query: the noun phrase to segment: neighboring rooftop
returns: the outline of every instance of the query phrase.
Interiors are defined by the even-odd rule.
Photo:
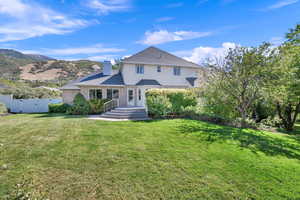
[[[142,51],[127,58],[123,59],[122,63],[133,64],[147,64],[158,65],[175,66],[192,67],[196,68],[200,68],[201,66],[178,57],[155,47],[150,47]]]

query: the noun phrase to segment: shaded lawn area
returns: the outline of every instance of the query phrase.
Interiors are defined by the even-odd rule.
[[[300,199],[300,136],[225,127],[198,121],[177,119],[139,122],[113,122],[89,120],[81,117],[72,117],[61,115],[38,114],[34,115],[25,114],[8,116],[0,118],[0,166],[7,165],[7,169],[0,169],[0,199],[13,190],[15,185],[25,181],[29,184],[26,188],[36,195],[50,199],[181,199]]]

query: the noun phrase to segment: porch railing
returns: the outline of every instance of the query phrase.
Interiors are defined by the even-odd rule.
[[[118,107],[118,100],[114,99],[113,99],[109,101],[105,103],[104,103],[103,107],[103,111],[106,112],[107,112]]]

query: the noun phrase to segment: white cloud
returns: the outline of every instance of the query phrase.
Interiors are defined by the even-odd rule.
[[[277,46],[281,45],[284,41],[285,39],[282,37],[273,37],[270,39],[270,43],[273,45]]]
[[[140,43],[148,45],[154,45],[159,44],[176,41],[188,40],[197,38],[206,37],[212,35],[212,32],[202,32],[184,31],[180,31],[170,32],[166,30],[158,30],[160,31],[155,31],[153,32],[147,31],[143,40],[138,42]]]
[[[265,10],[272,10],[277,9],[290,5],[294,4],[300,1],[298,0],[280,0],[282,1],[278,1],[278,2],[267,7]]]
[[[110,61],[115,59],[116,57],[117,59],[117,55],[100,55],[96,56],[92,56],[87,58],[89,60],[95,61],[99,61],[110,60]]]
[[[88,7],[92,8],[96,10],[101,14],[107,14],[112,12],[125,11],[129,9],[130,7],[130,0],[89,0],[88,5]]]
[[[57,49],[53,49],[46,51],[48,54],[53,55],[70,55],[83,54],[87,54],[104,53],[114,53],[124,51],[124,49],[116,48],[108,48],[98,44],[98,45],[83,47],[71,48]]]
[[[47,55],[56,56],[63,56],[82,55],[87,55],[103,53],[116,53],[124,51],[124,49],[118,48],[114,48],[104,47],[104,46],[100,44],[96,44],[96,45],[81,47],[68,48],[52,49],[32,50],[20,50],[24,53],[31,53]]]
[[[229,50],[229,49],[234,48],[238,45],[237,44],[229,42],[224,42],[221,47],[213,48],[215,47],[209,47],[201,46],[188,51],[178,51],[173,53],[185,59],[195,63],[202,64],[208,60],[213,61],[216,59],[220,59],[224,58],[227,54]]]
[[[67,16],[50,9],[42,6],[31,1],[26,1],[26,3],[22,0],[10,0],[9,3],[5,0],[0,0],[0,17],[1,21],[0,26],[0,42],[3,42],[17,40],[22,40],[30,38],[35,37],[41,36],[49,34],[64,34],[72,32],[89,24],[87,21],[79,19],[71,18]]]
[[[155,20],[158,22],[164,22],[174,20],[174,18],[172,17],[162,17]]]
[[[10,0],[8,4],[8,1],[6,0],[0,0],[0,13],[1,13],[13,16],[20,17],[24,16],[24,15],[27,11],[30,8],[27,5],[18,0]]]

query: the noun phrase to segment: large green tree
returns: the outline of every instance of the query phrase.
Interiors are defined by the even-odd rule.
[[[293,131],[295,123],[300,112],[300,25],[297,25],[295,29],[291,29],[291,30],[287,35],[287,40],[279,49],[278,60],[275,64],[272,72],[273,76],[273,80],[271,85],[269,85],[269,93],[274,102],[275,102],[279,118],[281,119],[283,127],[288,131]]]
[[[245,47],[238,47],[231,49],[224,60],[213,66],[214,74],[211,84],[209,87],[209,93],[215,90],[215,96],[213,98],[217,104],[219,100],[225,106],[227,105],[231,107],[232,112],[237,113],[237,117],[241,117],[241,126],[246,127],[246,120],[250,117],[252,109],[255,103],[261,96],[261,90],[269,80],[273,58],[274,51],[271,49],[269,44],[264,44],[260,46],[251,48]]]

